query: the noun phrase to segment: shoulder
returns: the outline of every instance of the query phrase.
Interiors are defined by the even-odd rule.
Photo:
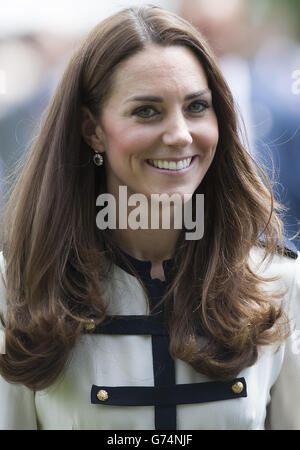
[[[270,272],[278,272],[278,275],[282,274],[291,275],[291,270],[296,270],[300,263],[300,256],[299,252],[296,247],[291,241],[285,239],[282,243],[278,248],[278,252],[274,255],[269,256],[265,258],[264,240],[260,240],[260,245],[252,248],[250,255],[250,263],[256,267],[261,266],[262,270]]]
[[[257,274],[267,278],[272,277],[277,277],[290,285],[294,279],[299,270],[300,262],[300,256],[298,250],[292,242],[286,239],[282,243],[278,248],[278,252],[273,255],[266,256],[265,253],[264,240],[262,239],[257,246],[253,247],[250,253],[249,264],[250,266]]]
[[[250,253],[249,262],[250,269],[259,276],[270,281],[263,283],[263,289],[267,289],[267,291],[282,291],[285,293],[283,299],[284,302],[300,304],[300,254],[295,247],[290,245],[284,247],[284,254],[279,250],[277,254],[265,258],[265,252],[263,247],[253,247]]]
[[[281,248],[283,248],[284,252],[284,255],[292,259],[298,259],[299,255],[299,252],[294,243],[289,240],[286,238],[284,238]]]

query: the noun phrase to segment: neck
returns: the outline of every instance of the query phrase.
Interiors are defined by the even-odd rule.
[[[125,252],[138,259],[155,263],[163,262],[164,260],[171,259],[174,255],[175,246],[180,234],[181,230],[166,230],[162,229],[154,230],[133,230],[129,229],[123,230],[118,229],[113,232],[114,242]]]
[[[163,261],[170,259],[174,256],[174,250],[181,230],[128,230],[115,230],[113,234],[114,240],[117,246],[130,255],[140,260],[151,262],[151,276],[153,279],[157,278],[163,281],[165,280],[165,276],[163,268]]]
[[[162,262],[173,257],[177,241],[182,231],[182,223],[174,225],[174,216],[178,217],[178,213],[179,209],[182,210],[182,206],[181,202],[177,205],[172,205],[167,208],[158,201],[154,202],[144,196],[139,197],[136,204],[129,201],[129,193],[127,187],[121,190],[117,190],[115,185],[115,189],[108,189],[116,201],[116,229],[113,229],[112,236],[115,243],[118,247],[130,255],[137,259],[151,262],[154,272],[157,267],[157,274],[163,273],[162,268]],[[181,213],[179,217],[183,217]]]

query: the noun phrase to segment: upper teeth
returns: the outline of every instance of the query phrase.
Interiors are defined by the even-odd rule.
[[[154,166],[158,168],[170,170],[180,170],[185,168],[189,166],[191,162],[192,158],[186,158],[188,159],[184,159],[177,162],[173,161],[159,160],[149,160],[150,163]]]

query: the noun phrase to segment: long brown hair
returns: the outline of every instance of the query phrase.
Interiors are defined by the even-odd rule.
[[[273,303],[273,299],[260,289],[262,280],[248,267],[249,249],[258,244],[260,235],[264,233],[266,255],[275,253],[281,233],[281,223],[274,210],[272,191],[264,186],[239,140],[232,96],[211,52],[202,36],[187,21],[158,7],[128,8],[108,18],[95,27],[72,57],[44,118],[41,130],[9,201],[2,229],[2,247],[6,265],[6,286],[7,312],[5,320],[6,354],[0,356],[0,374],[9,381],[23,384],[35,390],[43,389],[53,383],[62,371],[85,323],[93,316],[100,322],[104,320],[107,310],[103,289],[104,281],[110,272],[103,236],[96,227],[96,200],[100,187],[105,185],[104,172],[92,163],[92,152],[80,135],[81,107],[86,105],[95,116],[100,117],[102,108],[113,87],[114,71],[120,62],[153,43],[164,46],[177,45],[189,47],[203,64],[213,96],[213,103],[219,123],[219,143],[213,163],[197,191],[205,194],[205,236],[200,241],[178,241],[175,260],[177,275],[170,289],[179,288],[174,302],[169,294],[165,299],[169,323],[172,355],[193,365],[195,369],[215,379],[228,379],[256,361],[258,345],[272,343],[280,338],[279,319],[281,312]],[[207,337],[203,347],[197,341],[198,334]]]

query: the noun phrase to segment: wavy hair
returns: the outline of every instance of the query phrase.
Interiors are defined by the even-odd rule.
[[[6,354],[0,356],[0,373],[8,381],[23,384],[34,390],[43,389],[55,382],[61,373],[86,323],[94,316],[100,324],[107,314],[104,285],[113,261],[109,249],[113,242],[96,228],[96,199],[100,189],[105,190],[105,172],[92,164],[92,152],[81,136],[81,107],[86,106],[98,118],[114,85],[114,72],[121,62],[152,44],[163,46],[185,46],[192,50],[204,67],[213,97],[213,104],[219,124],[219,141],[214,160],[197,191],[205,194],[205,236],[200,241],[186,241],[179,239],[175,253],[176,277],[164,299],[170,333],[170,350],[173,356],[182,359],[213,379],[225,380],[236,376],[242,369],[256,362],[259,345],[273,343],[281,338],[280,324],[281,311],[261,286],[263,279],[251,271],[248,263],[250,248],[259,245],[259,237],[264,234],[265,256],[275,254],[281,234],[281,221],[276,212],[271,188],[265,186],[240,142],[232,95],[204,38],[191,24],[174,14],[157,7],[145,6],[123,10],[99,23],[73,54],[44,117],[40,131],[10,198],[3,223],[1,243],[6,265],[6,286],[7,314],[2,319],[6,334]],[[205,346],[199,344],[198,335],[205,336]],[[177,293],[173,301],[172,293],[176,287]]]

